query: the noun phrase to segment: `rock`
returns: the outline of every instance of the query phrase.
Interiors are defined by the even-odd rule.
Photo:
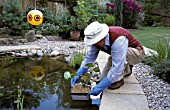
[[[70,44],[69,48],[76,48],[77,46],[77,44],[73,43],[74,44]]]
[[[37,53],[37,50],[35,49],[31,49],[32,53],[35,54]]]
[[[26,52],[24,51],[25,52],[21,52],[20,56],[23,57],[24,57],[28,56]]]
[[[28,56],[32,56],[36,54],[36,50],[31,50],[33,49],[29,50],[31,49],[27,50],[27,52]]]
[[[37,56],[42,57],[43,55],[43,54],[42,50],[37,50]]]
[[[153,54],[158,55],[157,51],[150,49],[144,46],[143,46],[145,54],[145,56],[152,56]]]
[[[0,34],[10,34],[11,33],[11,29],[7,28],[8,27],[4,27],[0,29]]]
[[[38,39],[43,38],[43,35],[40,35],[38,34],[34,36]]]
[[[25,34],[24,37],[26,39],[30,42],[32,42],[36,41],[35,32],[34,30],[31,30]]]
[[[51,56],[55,56],[59,55],[59,52],[57,51],[52,51],[51,54]]]
[[[69,63],[71,59],[73,56],[72,54],[67,57],[65,57],[64,61],[65,59],[65,62]]]

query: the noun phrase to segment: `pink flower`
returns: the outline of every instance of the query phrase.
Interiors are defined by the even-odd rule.
[[[125,13],[129,12],[127,11],[129,10],[124,10]]]

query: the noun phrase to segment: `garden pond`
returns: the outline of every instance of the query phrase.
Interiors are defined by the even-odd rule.
[[[64,56],[60,55],[62,56],[53,57],[33,58],[15,58],[7,56],[1,57],[0,60],[0,109],[18,109],[23,107],[24,110],[26,109],[37,110],[76,110],[98,110],[98,106],[92,105],[90,101],[76,101],[71,99],[70,92],[70,79],[68,80],[64,79],[64,73],[65,71],[76,72],[76,70],[72,68],[70,68],[66,62],[64,60]],[[22,103],[18,104],[19,100],[24,103]]]

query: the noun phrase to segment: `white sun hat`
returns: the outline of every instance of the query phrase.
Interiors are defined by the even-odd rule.
[[[94,22],[93,22],[86,27],[84,31],[84,35],[85,35],[84,41],[86,45],[92,45],[98,42],[102,39],[108,34],[109,30],[109,29],[108,25],[99,23],[100,22],[96,21]]]

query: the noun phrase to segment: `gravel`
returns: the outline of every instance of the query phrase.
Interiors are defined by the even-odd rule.
[[[160,79],[156,76],[153,74],[151,73],[153,73],[151,67],[147,65],[142,64],[144,63],[140,63],[136,65],[133,68],[133,73],[141,85],[146,96],[148,101],[148,105],[150,109],[151,110],[170,110],[170,85],[169,83],[164,81],[165,80]]]
[[[152,70],[151,67],[148,66],[143,64],[144,63],[140,63],[136,65],[134,65],[133,69],[133,73],[141,85],[146,96],[148,101],[148,103],[150,110],[170,110],[170,84],[169,84],[161,79],[160,79],[156,76],[152,74]],[[69,49],[69,45],[76,45],[76,46],[81,48],[81,50],[85,46],[83,42],[79,41],[49,41],[45,38],[41,39],[40,39],[34,42],[30,42],[26,44],[36,44],[43,48],[47,50],[55,48],[59,48],[60,51],[64,53],[65,51],[68,55],[70,50]]]

